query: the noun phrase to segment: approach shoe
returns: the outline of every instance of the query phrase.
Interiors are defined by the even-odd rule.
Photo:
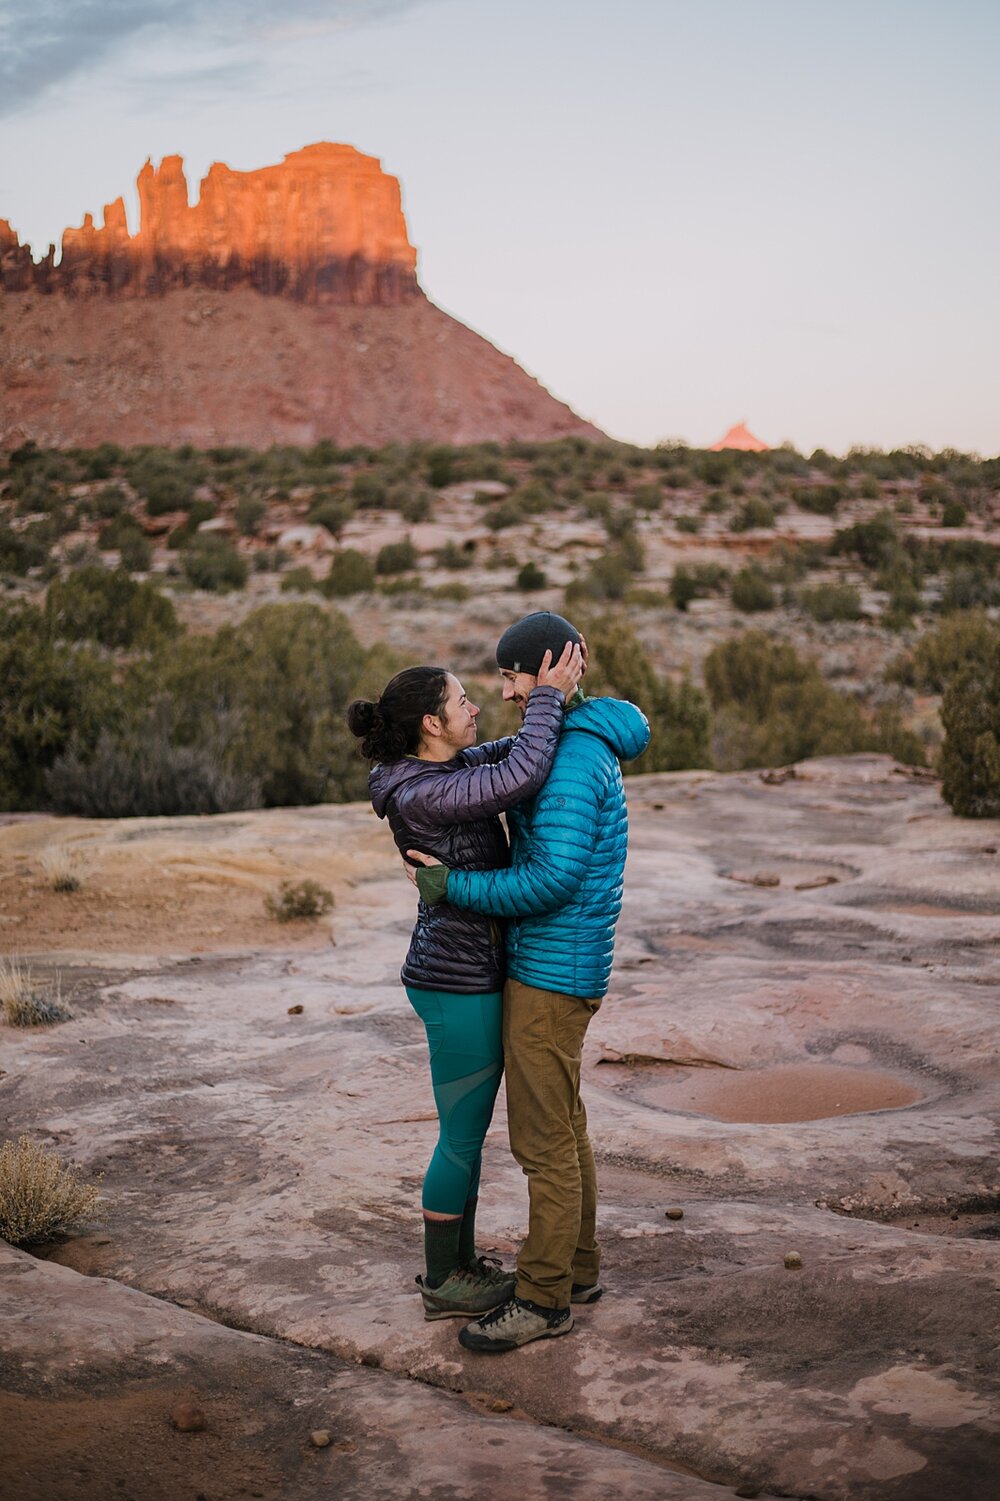
[[[415,1280],[421,1291],[425,1320],[430,1321],[456,1317],[475,1318],[503,1305],[512,1296],[515,1283],[514,1273],[504,1273],[498,1265],[485,1262],[485,1258],[477,1258],[477,1262],[469,1268],[457,1268],[436,1288],[429,1287],[419,1275]]]
[[[571,1290],[571,1303],[581,1305],[591,1304],[595,1302],[603,1295],[604,1289],[599,1283],[589,1284],[579,1284],[573,1283]]]
[[[538,1339],[552,1337],[570,1332],[574,1322],[571,1308],[551,1309],[514,1296],[507,1303],[459,1331],[459,1341],[465,1348],[482,1353],[498,1353],[512,1350]]]

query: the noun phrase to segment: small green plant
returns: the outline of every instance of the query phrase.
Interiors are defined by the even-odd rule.
[[[942,795],[958,816],[1000,818],[1000,657],[995,657],[985,670],[967,667],[958,672],[948,685],[942,702],[941,718],[946,733],[941,753]]]
[[[267,514],[267,504],[261,497],[251,494],[244,494],[237,500],[234,510],[234,520],[239,531],[246,536],[251,536],[255,535],[261,522]]]
[[[733,578],[731,588],[731,597],[734,607],[742,612],[758,612],[773,609],[775,605],[775,598],[773,588],[761,570],[753,565],[749,565],[738,572]]]
[[[306,593],[319,590],[320,584],[310,569],[304,565],[300,565],[290,570],[283,575],[280,587],[282,592],[291,592]]]
[[[102,1199],[97,1186],[84,1180],[78,1167],[65,1163],[55,1154],[24,1135],[17,1142],[7,1141],[0,1148],[0,1237],[13,1246],[28,1246],[71,1232],[94,1218]]]
[[[860,593],[850,584],[826,581],[799,592],[799,604],[816,622],[825,623],[835,621],[852,621],[860,619],[862,614]]]
[[[0,960],[0,1011],[8,1024],[17,1027],[50,1025],[71,1019],[71,1012],[62,1004],[59,980],[50,988],[35,979],[29,967],[15,958]]]
[[[65,846],[52,846],[41,856],[41,865],[46,878],[52,890],[58,893],[71,893],[80,889],[82,882],[80,877],[78,864],[73,852]]]
[[[210,533],[202,536],[196,536],[184,549],[182,557],[184,571],[189,581],[195,588],[217,592],[225,592],[231,589],[242,589],[246,582],[248,570],[246,563],[230,542],[217,534]]]
[[[776,518],[774,507],[760,497],[751,496],[742,505],[730,521],[730,530],[734,532],[743,532],[755,529],[769,529],[774,527]]]
[[[675,524],[677,531],[684,534],[696,534],[701,531],[702,522],[699,516],[692,514],[681,514],[676,517]]]
[[[375,587],[375,571],[370,559],[356,549],[344,548],[337,552],[332,559],[329,572],[321,585],[323,593],[330,597],[346,597],[359,593],[370,592]]]
[[[472,597],[472,590],[468,585],[458,580],[449,580],[431,590],[432,598],[457,602],[464,602]]]
[[[517,575],[516,582],[517,588],[525,592],[534,592],[545,588],[548,583],[548,578],[545,572],[533,561],[529,560],[522,566]]]
[[[265,908],[269,916],[280,922],[317,918],[331,910],[334,904],[333,892],[311,879],[305,879],[296,883],[281,881],[278,893],[269,893],[265,900]]]
[[[411,539],[407,537],[399,542],[389,543],[380,548],[376,556],[375,567],[376,573],[383,575],[396,575],[410,571],[416,568],[419,558],[418,552]]]

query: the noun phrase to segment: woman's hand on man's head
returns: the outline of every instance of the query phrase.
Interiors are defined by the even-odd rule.
[[[583,676],[586,667],[584,650],[581,644],[567,642],[558,661],[553,664],[551,651],[547,650],[543,657],[537,678],[538,686],[552,686],[562,691],[567,700],[573,695]]]

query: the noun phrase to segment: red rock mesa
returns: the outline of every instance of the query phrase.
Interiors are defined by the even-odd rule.
[[[181,157],[171,156],[139,173],[140,223],[130,237],[122,198],[105,207],[101,228],[87,214],[81,228],[65,230],[58,264],[54,245],[38,264],[5,219],[0,224],[0,444],[84,445],[100,442],[226,444],[310,443],[326,437],[347,444],[429,439],[448,442],[599,434],[492,345],[429,303],[418,283],[397,180],[351,146],[319,143],[287,155],[281,164],[243,173],[215,163],[191,205]]]

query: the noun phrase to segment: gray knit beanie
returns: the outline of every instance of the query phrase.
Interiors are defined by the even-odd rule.
[[[496,647],[497,668],[534,675],[538,674],[545,651],[551,649],[553,662],[558,660],[568,642],[579,643],[582,638],[576,628],[562,616],[548,611],[539,611],[528,615],[512,625],[503,633]]]

